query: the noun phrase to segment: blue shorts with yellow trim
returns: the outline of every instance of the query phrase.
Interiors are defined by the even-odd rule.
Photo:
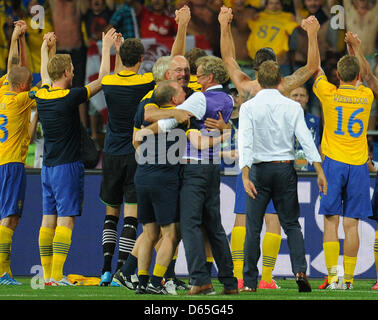
[[[327,195],[321,194],[319,214],[326,215],[339,215],[350,218],[363,219],[372,215],[372,210],[370,198],[370,180],[368,166],[366,163],[362,165],[352,165],[344,163],[325,157],[322,165],[325,176],[328,182],[328,186]]]
[[[42,188],[43,215],[57,215],[58,217],[81,216],[84,197],[84,166],[82,160],[55,166],[42,166],[41,174]]]
[[[12,215],[16,215],[21,216],[22,214],[24,201],[25,197],[26,187],[26,177],[25,168],[23,163],[8,163],[0,166],[0,219],[3,219]]]
[[[242,178],[242,173],[240,172],[237,177],[235,194],[235,198],[234,213],[237,214],[246,214],[246,194],[243,183]],[[277,213],[272,200],[270,200],[267,207],[266,212],[267,213]]]

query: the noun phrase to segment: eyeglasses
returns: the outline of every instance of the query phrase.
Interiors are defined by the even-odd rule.
[[[207,74],[200,74],[202,75],[197,75],[197,79],[201,78],[202,77],[207,76]]]

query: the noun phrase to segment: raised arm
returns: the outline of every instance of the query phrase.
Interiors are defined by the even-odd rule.
[[[291,75],[283,78],[279,87],[279,89],[283,94],[287,95],[294,89],[305,83],[320,67],[320,58],[317,35],[318,31],[320,27],[318,20],[313,16],[311,16],[306,19],[302,20],[301,27],[307,32],[308,38],[308,45],[307,64],[303,67],[300,68]]]
[[[358,35],[351,32],[347,32],[345,37],[345,41],[348,47],[350,54],[356,56],[360,64],[360,73],[363,79],[368,85],[373,92],[376,98],[378,98],[378,79],[374,74],[371,68],[362,51],[361,46],[361,41],[358,36]]]
[[[51,80],[48,73],[47,68],[48,62],[51,57],[55,54],[56,50],[56,37],[54,33],[52,32],[48,32],[50,33],[45,34],[43,38],[44,40],[41,47],[41,63],[40,67],[41,81],[42,84],[51,84]]]
[[[171,50],[171,56],[180,55],[185,55],[186,51],[186,38],[188,25],[190,21],[191,17],[191,15],[189,7],[185,5],[181,8],[175,12],[176,17],[175,18],[176,22],[178,26],[176,37]]]
[[[88,84],[89,89],[90,93],[90,97],[89,98],[93,96],[98,93],[101,89],[102,87],[101,83],[104,76],[110,73],[110,51],[112,46],[113,46],[116,35],[115,29],[111,28],[105,35],[103,32],[102,43],[102,55],[100,68],[99,72],[99,76],[97,80],[95,80]]]
[[[29,68],[29,66],[30,66],[27,52],[27,48],[26,43],[25,34],[27,30],[27,26],[26,22],[22,20],[19,20],[15,23],[19,25],[21,29],[21,33],[19,39],[20,62],[20,65]]]
[[[11,39],[9,52],[7,66],[8,74],[10,69],[14,66],[18,66],[20,62],[20,58],[18,46],[18,40],[20,37],[22,32],[22,28],[19,24],[15,24]]]
[[[247,100],[257,92],[253,92],[253,86],[251,78],[242,71],[236,60],[235,55],[235,48],[233,39],[231,31],[231,23],[233,18],[231,9],[223,6],[220,11],[218,16],[218,20],[220,24],[220,29],[221,33],[220,38],[220,43],[221,55],[231,79],[239,93],[240,96],[243,97],[243,101]]]
[[[118,73],[122,70],[123,66],[122,61],[120,55],[120,48],[124,40],[121,33],[118,33],[114,35],[114,44],[116,55],[115,62],[114,73]]]

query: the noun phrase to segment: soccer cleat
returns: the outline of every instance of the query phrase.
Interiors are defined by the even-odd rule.
[[[244,283],[243,279],[237,279],[238,283],[238,289],[240,289],[244,287]]]
[[[177,295],[176,288],[176,286],[173,280],[169,280],[164,283],[164,286],[167,292],[171,295]]]
[[[5,272],[0,278],[0,285],[22,285],[21,283],[17,281],[9,275],[9,273]]]
[[[280,289],[280,288],[275,281],[275,280],[271,279],[273,280],[269,283],[262,279],[261,279],[259,283],[259,284],[258,288],[261,289]]]
[[[146,288],[145,292],[151,294],[163,295],[167,295],[169,294],[165,287],[161,285],[157,287],[156,287],[151,283],[149,283]]]
[[[185,282],[177,278],[174,278],[173,281],[176,287],[176,290],[189,290],[189,288],[185,283]]]
[[[52,278],[50,280],[51,286],[76,286],[70,282],[66,276],[62,276],[64,277],[62,279],[58,281]]]
[[[99,286],[109,286],[112,281],[112,277],[111,272],[107,271],[105,272],[101,275],[101,280],[99,284]]]
[[[324,282],[317,288],[322,290],[324,289],[328,289],[327,288],[329,284],[328,283],[328,276],[326,276]]]
[[[377,282],[375,283],[374,284],[371,288],[371,290],[378,290],[378,283]]]
[[[131,290],[136,290],[137,287],[139,282],[138,279],[138,277],[136,275],[126,276],[119,270],[114,274],[113,278],[113,282],[119,285],[127,288]]]
[[[326,288],[328,290],[337,290],[338,288],[338,282],[336,281],[334,281],[329,284],[328,285]]]
[[[344,282],[343,284],[343,288],[341,289],[346,290],[352,290],[353,288],[353,284],[350,282]]]
[[[147,292],[146,293],[146,288],[142,285],[138,284],[138,285],[135,291],[136,294],[146,294]]]

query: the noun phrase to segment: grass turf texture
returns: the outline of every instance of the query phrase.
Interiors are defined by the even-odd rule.
[[[46,287],[43,289],[31,289],[31,277],[15,277],[17,281],[21,282],[23,286],[0,286],[0,300],[153,300],[194,301],[203,300],[214,301],[221,300],[225,301],[242,300],[366,300],[378,300],[378,291],[374,291],[370,289],[375,280],[355,280],[353,290],[320,290],[316,288],[323,283],[324,279],[310,279],[310,283],[313,289],[311,293],[299,293],[297,285],[294,279],[276,279],[277,282],[281,289],[273,290],[259,290],[255,293],[240,293],[237,295],[220,295],[223,287],[216,279],[213,279],[213,284],[217,294],[210,296],[188,296],[185,291],[177,291],[179,296],[165,295],[152,295],[148,294],[140,295],[135,294],[135,292],[122,287],[77,286],[57,287]]]

